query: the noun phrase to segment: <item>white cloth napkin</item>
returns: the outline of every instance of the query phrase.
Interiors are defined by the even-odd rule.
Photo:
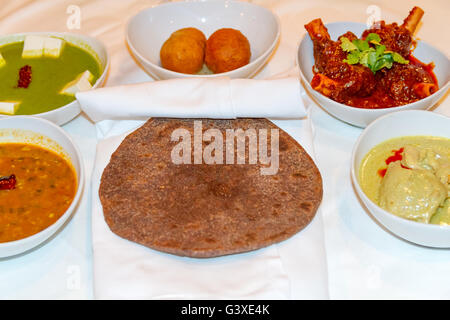
[[[243,118],[264,118],[283,119],[302,118],[306,116],[305,108],[300,97],[300,83],[297,77],[288,77],[283,79],[269,80],[237,79],[221,78],[189,78],[147,82],[135,84],[107,87],[89,91],[81,92],[76,95],[83,111],[95,122],[106,120],[137,119],[145,119],[149,117],[200,118],[228,119]]]
[[[97,154],[92,180],[93,199],[92,204],[92,230],[94,269],[94,290],[96,299],[286,299],[299,298],[298,294],[292,291],[301,292],[300,298],[319,299],[327,299],[326,282],[326,269],[321,212],[318,212],[314,220],[303,230],[284,242],[251,252],[229,256],[207,259],[184,258],[159,252],[121,238],[111,232],[104,219],[98,192],[102,173],[112,154],[130,131],[117,135],[108,136],[97,144]],[[275,123],[286,131],[303,145],[308,152],[312,153],[312,138],[309,120],[276,120]],[[118,133],[120,129],[136,125],[135,121],[120,121],[112,128],[111,134]]]
[[[444,115],[448,117],[450,117],[450,107],[449,103],[444,103],[446,104],[441,104],[436,107],[433,111],[440,114]]]
[[[112,154],[128,134],[143,124],[145,120],[136,120],[147,114],[146,119],[151,114],[154,105],[156,110],[163,110],[162,105],[168,105],[164,97],[156,99],[160,104],[152,105],[152,110],[144,106],[145,99],[138,98],[124,99],[119,93],[129,96],[128,87],[133,89],[156,87],[146,83],[141,85],[120,86],[110,90],[115,95],[114,99],[98,90],[96,94],[83,93],[81,97],[83,110],[95,119],[115,119],[114,114],[130,120],[104,120],[97,123],[99,139],[92,179],[92,228],[94,279],[94,290],[96,299],[300,299],[328,299],[322,218],[319,210],[313,221],[303,230],[286,241],[253,252],[208,259],[185,258],[159,252],[121,238],[111,232],[104,219],[102,208],[98,193],[102,172],[108,163]],[[296,117],[307,115],[302,119],[280,119],[272,121],[288,133],[302,145],[309,154],[313,155],[313,135],[310,121],[301,96],[301,91],[297,88],[298,78],[289,78],[288,80],[244,81],[251,85],[277,83],[272,89],[276,89],[280,96],[271,98],[273,106],[277,106],[279,110],[291,110]],[[241,100],[240,105],[248,111],[255,110],[262,97],[254,92],[252,102],[250,96]],[[195,108],[194,99],[178,99],[179,106],[172,106],[179,111]],[[205,98],[203,106],[213,107],[214,99],[209,100]],[[128,102],[127,106],[120,108],[117,101]],[[114,103],[115,108],[107,109],[102,106]],[[121,109],[134,109],[134,113],[128,114]],[[282,81],[289,86],[276,88]],[[279,112],[278,115],[288,116],[288,112]],[[247,93],[243,92],[237,96],[245,97]],[[172,113],[172,115],[182,116],[182,114]],[[170,103],[175,103],[172,99],[168,98]],[[210,115],[215,113],[208,110]]]

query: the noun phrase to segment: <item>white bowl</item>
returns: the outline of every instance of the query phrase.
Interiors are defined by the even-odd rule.
[[[334,101],[330,99],[313,89],[310,84],[311,80],[314,75],[312,71],[314,63],[313,44],[307,32],[299,44],[297,55],[297,63],[300,69],[301,78],[304,85],[308,91],[325,110],[335,117],[347,123],[360,127],[365,127],[374,120],[381,116],[392,112],[406,110],[426,110],[430,108],[442,97],[449,87],[450,73],[450,62],[447,56],[435,48],[421,41],[417,41],[417,46],[413,53],[414,56],[424,63],[435,62],[434,72],[438,81],[439,90],[430,96],[413,103],[391,108],[377,109],[367,109],[351,107]],[[365,24],[348,22],[337,22],[328,24],[326,26],[332,39],[336,39],[347,31],[352,31],[355,35],[360,36],[367,27]]]
[[[51,32],[27,32],[29,33],[24,33],[1,36],[0,39],[0,46],[10,43],[24,41],[25,37],[29,35],[54,36],[65,40],[86,50],[98,60],[102,71],[101,75],[93,85],[93,89],[103,85],[107,76],[107,72],[109,68],[109,57],[104,44],[95,38],[79,34]],[[77,100],[75,100],[66,105],[47,112],[35,114],[31,115],[33,116],[49,120],[58,125],[62,125],[68,122],[77,116],[82,111]],[[12,117],[7,115],[0,115],[0,118],[5,117]]]
[[[190,1],[186,2],[179,2],[167,3],[143,10],[129,21],[126,30],[126,37],[128,45],[133,55],[148,74],[158,80],[191,77],[214,77],[249,78],[255,75],[269,58],[274,50],[280,36],[280,25],[278,17],[269,10],[265,8],[251,3],[238,1]],[[171,71],[162,67],[160,61],[160,51],[161,47],[174,31],[186,27],[192,27],[197,28],[203,32],[207,38],[215,31],[221,28],[233,28],[242,32],[250,42],[251,58],[249,64],[237,69],[223,73],[203,75],[191,75]]]
[[[358,177],[361,162],[367,153],[378,144],[390,139],[398,137],[423,135],[428,136],[450,137],[450,118],[429,111],[419,110],[409,110],[407,111],[394,112],[383,116],[371,123],[362,133],[355,144],[352,155],[351,170],[351,176],[354,187],[359,197],[376,220],[377,220],[391,232],[404,239],[417,244],[430,247],[443,248],[450,248],[450,226],[444,226],[422,223],[408,220],[397,216],[384,210],[366,196],[360,185]]]
[[[0,258],[8,257],[23,253],[41,244],[57,232],[66,222],[75,210],[81,197],[84,187],[85,179],[83,162],[78,148],[69,136],[58,126],[50,121],[32,116],[14,116],[0,119],[0,143],[5,142],[24,142],[36,144],[57,151],[63,151],[71,162],[77,174],[77,188],[75,196],[70,206],[64,214],[53,224],[36,234],[19,240],[2,243],[0,243]]]

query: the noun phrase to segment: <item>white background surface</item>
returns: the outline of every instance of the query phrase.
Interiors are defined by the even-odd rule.
[[[324,179],[324,198],[322,207],[328,268],[323,277],[328,279],[329,299],[450,299],[450,250],[423,248],[399,239],[380,226],[362,207],[353,190],[349,177],[351,149],[362,130],[337,121],[317,106],[313,106],[312,117],[315,128],[315,150],[317,162]],[[65,228],[46,244],[28,254],[0,261],[0,299],[94,299],[92,272],[90,193],[89,187],[77,212]],[[0,34],[30,31],[61,31],[78,32],[97,37],[106,44],[111,56],[111,71],[106,86],[152,80],[137,65],[126,48],[124,40],[124,28],[126,21],[140,10],[161,1],[94,0],[90,1],[61,0],[33,1],[2,0],[0,11]],[[281,43],[267,66],[255,78],[265,78],[291,69],[295,64],[295,54],[298,43],[305,32],[303,25],[320,16],[324,22],[343,21],[366,22],[372,12],[366,12],[370,5],[377,5],[381,19],[400,22],[417,2],[405,1],[340,1],[252,0],[271,9],[280,17],[282,25]],[[417,36],[445,52],[450,52],[450,36],[445,28],[450,10],[450,2],[444,0],[419,3],[425,13]],[[92,170],[95,153],[96,139],[96,128],[83,114],[62,127],[77,141],[83,154],[88,176]],[[73,4],[81,9],[80,29],[70,29]],[[435,111],[450,114],[450,99],[444,99]]]

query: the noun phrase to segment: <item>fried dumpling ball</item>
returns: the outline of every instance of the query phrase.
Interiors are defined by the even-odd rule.
[[[186,28],[175,31],[165,42],[161,48],[160,53],[161,66],[172,71],[189,74],[194,74],[198,72],[202,69],[204,61],[206,42],[206,38],[200,30],[193,28]]]
[[[206,46],[206,42],[207,40],[203,32],[198,29],[191,27],[186,28],[180,29],[174,32],[173,32],[171,36],[188,36],[194,38],[204,47]]]
[[[206,43],[205,60],[206,65],[213,73],[220,73],[230,71],[241,67],[249,63],[251,55],[249,41],[240,31],[230,28],[223,28],[214,32],[208,39]]]

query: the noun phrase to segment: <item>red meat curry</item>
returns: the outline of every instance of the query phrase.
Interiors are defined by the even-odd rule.
[[[305,26],[313,42],[315,63],[313,68],[314,76],[311,82],[312,87],[326,96],[340,103],[359,108],[387,108],[411,103],[427,97],[438,90],[438,84],[433,71],[434,64],[424,64],[410,54],[414,43],[412,35],[423,14],[423,10],[415,6],[401,26],[394,23],[388,25],[383,21],[379,22],[369,29],[364,31],[360,40],[350,31],[339,37],[338,41],[332,41],[327,29],[320,19],[315,19]]]

